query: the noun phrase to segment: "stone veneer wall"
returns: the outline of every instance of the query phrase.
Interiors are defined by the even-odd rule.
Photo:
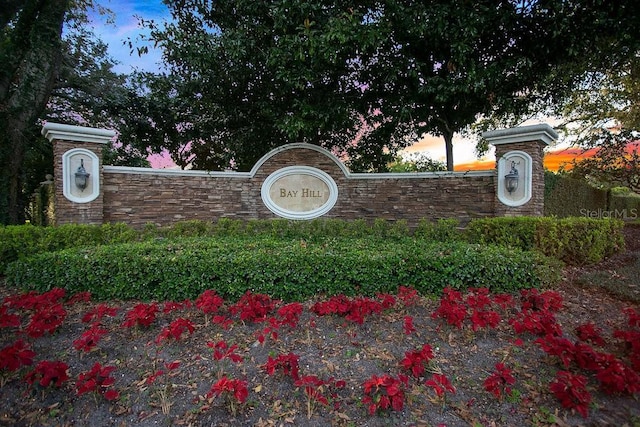
[[[321,170],[334,180],[338,190],[336,203],[323,218],[406,220],[411,227],[423,219],[456,218],[463,224],[474,218],[521,215],[544,215],[544,183],[543,148],[558,136],[549,125],[534,125],[486,132],[483,136],[496,147],[497,160],[510,151],[523,151],[532,158],[531,199],[519,206],[507,206],[497,198],[497,185],[503,181],[496,170],[486,171],[391,174],[351,174],[337,158],[319,147],[306,144],[292,144],[280,147],[263,157],[250,173],[161,170],[105,166],[100,168],[100,193],[98,198],[86,203],[74,203],[63,196],[62,158],[64,153],[75,148],[86,148],[102,159],[102,144],[107,143],[116,133],[108,130],[48,123],[43,126],[43,134],[53,143],[56,162],[54,173],[55,189],[55,224],[75,223],[96,224],[114,222],[124,222],[137,228],[149,223],[169,225],[179,221],[196,219],[210,221],[225,217],[246,220],[278,217],[262,202],[261,191],[263,183],[269,175],[288,166],[306,166]]]
[[[297,144],[291,148],[284,148],[268,159],[250,174],[226,173],[184,172],[112,167],[104,167],[104,222],[125,222],[135,227],[150,223],[165,225],[188,219],[215,220],[222,217],[240,219],[264,219],[277,217],[261,201],[261,187],[264,180],[272,173],[286,166],[309,166],[322,170],[333,178],[339,188],[337,204],[323,217],[332,218],[373,220],[379,218],[394,220],[404,219],[413,226],[421,219],[456,218],[464,223],[473,218],[495,216],[495,171],[461,173],[457,172],[410,174],[350,174],[327,155],[303,144]]]

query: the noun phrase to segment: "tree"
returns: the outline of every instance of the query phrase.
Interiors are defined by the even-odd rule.
[[[135,92],[127,88],[125,78],[112,73],[113,61],[107,57],[106,46],[86,30],[86,10],[94,6],[92,1],[30,0],[25,2],[10,2],[0,15],[2,30],[0,49],[0,224],[15,224],[23,222],[28,198],[47,173],[52,173],[53,163],[51,145],[40,135],[41,121],[51,119],[64,123],[116,127],[127,117],[124,110],[131,107],[136,98]],[[119,146],[109,155],[117,162],[140,162],[141,156],[147,153],[128,146]],[[67,31],[63,37],[63,27]]]
[[[570,169],[568,173],[574,177],[583,178],[596,185],[609,187],[624,186],[636,192],[640,191],[640,158],[638,145],[640,126],[640,51],[624,60],[616,63],[608,69],[596,70],[588,73],[582,84],[575,90],[558,106],[557,110],[564,120],[560,127],[574,140],[574,144],[593,154],[586,158],[576,159],[569,164]]]
[[[44,110],[58,75],[62,58],[62,47],[61,34],[66,13],[71,3],[65,0],[45,1],[32,1],[19,5],[12,3],[14,14],[2,17],[2,44],[0,48],[0,136],[1,140],[0,163],[0,181],[2,198],[0,205],[3,223],[19,223],[22,209],[20,197],[24,172],[22,168],[26,153],[32,144],[33,128]]]
[[[446,165],[439,161],[431,159],[430,157],[423,153],[410,153],[412,154],[397,157],[395,161],[388,166],[390,172],[427,172],[446,171]]]
[[[503,120],[523,117],[535,108],[561,100],[579,84],[587,70],[605,70],[609,61],[618,61],[638,50],[638,39],[635,34],[635,2],[544,0],[523,1],[503,0],[413,2],[398,0],[350,2],[339,0],[323,2],[285,0],[267,3],[242,0],[220,2],[192,1],[170,4],[174,20],[164,27],[151,23],[153,41],[163,48],[170,75],[179,84],[174,94],[190,97],[185,123],[194,124],[190,153],[198,164],[221,168],[233,163],[240,169],[252,167],[254,161],[275,146],[290,142],[310,142],[348,156],[351,168],[361,170],[384,170],[396,153],[428,133],[443,136],[447,150],[447,169],[453,169],[452,137],[482,117]]]
[[[414,137],[427,133],[442,136],[445,141],[448,171],[453,169],[452,140],[454,134],[468,127],[482,117],[491,117],[493,126],[509,121],[516,122],[543,107],[548,107],[565,98],[583,79],[587,71],[607,69],[610,64],[618,63],[638,50],[638,38],[630,35],[637,24],[637,6],[631,2],[619,2],[614,6],[602,1],[500,1],[448,2],[444,1],[416,3],[385,1],[377,14],[384,25],[380,34],[383,56],[374,51],[366,80],[384,114],[377,117],[392,123],[394,118],[412,128]]]
[[[626,187],[635,192],[640,194],[640,135],[636,131],[600,129],[599,132],[592,132],[587,140],[580,141],[586,149],[594,149],[595,153],[591,156],[580,160],[575,160],[570,164],[571,168],[568,172],[571,176],[584,179],[596,186],[604,186],[608,188],[617,187]]]
[[[581,139],[585,141],[585,146],[589,147],[593,141],[589,135],[593,132],[599,133],[600,129],[617,127],[632,130],[640,130],[640,51],[623,62],[618,63],[606,70],[597,70],[587,73],[580,86],[574,89],[567,98],[557,105],[553,112],[562,118],[562,122],[558,127],[574,138],[580,146]]]
[[[353,79],[347,78],[358,45],[354,38],[358,21],[348,11],[348,1],[343,5],[288,0],[281,2],[196,2],[171,4],[174,22],[161,29],[151,24],[153,40],[164,48],[164,59],[171,72],[157,77],[149,83],[154,100],[166,99],[169,89],[173,98],[164,102],[181,105],[180,113],[170,112],[168,122],[150,120],[151,129],[162,135],[170,135],[176,132],[165,125],[173,126],[172,115],[179,114],[179,131],[190,130],[189,147],[179,149],[175,144],[186,145],[171,138],[167,148],[171,153],[180,153],[177,163],[188,153],[199,167],[222,169],[231,166],[245,170],[252,167],[256,160],[271,149],[288,142],[308,142],[328,147],[345,146],[356,137],[361,120],[346,101],[361,90]]]

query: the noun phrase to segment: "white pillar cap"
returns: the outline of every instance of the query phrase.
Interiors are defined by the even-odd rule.
[[[522,126],[517,127],[490,131],[482,133],[482,137],[488,141],[491,145],[497,145],[521,142],[536,141],[540,141],[547,145],[558,139],[558,134],[549,124],[538,124],[534,125]]]
[[[111,141],[116,134],[116,132],[112,130],[86,127],[47,122],[42,129],[42,135],[46,137],[49,141],[56,140],[63,140],[83,142],[89,142],[105,144]]]

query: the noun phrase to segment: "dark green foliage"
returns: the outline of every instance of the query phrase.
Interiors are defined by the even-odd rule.
[[[596,212],[599,210],[607,210],[607,202],[608,198],[606,190],[596,188],[582,179],[576,179],[566,175],[547,172],[545,174],[545,197],[544,212],[545,216],[556,216],[561,218],[573,216],[584,216],[588,212]]]
[[[595,263],[600,261],[606,257],[620,251],[624,248],[624,240],[621,232],[624,225],[622,221],[611,219],[598,219],[582,217],[574,217],[561,219],[546,217],[503,217],[497,218],[480,219],[471,221],[466,230],[467,239],[473,243],[502,245],[527,250],[537,250],[546,255],[563,261],[572,265],[579,265]]]
[[[512,247],[516,247],[525,250],[533,250],[535,247],[535,231],[538,218],[524,217],[507,217],[503,218],[493,218],[472,220],[468,225],[466,229],[466,233],[467,239],[471,242],[482,244],[497,244]]]
[[[275,238],[289,238],[314,240],[319,238],[334,237],[357,238],[373,236],[383,238],[407,237],[412,234],[405,220],[391,221],[380,219],[370,222],[363,220],[319,219],[307,221],[298,221],[283,219],[253,220],[245,221],[226,218],[221,218],[215,222],[210,222],[194,220],[180,222],[168,227],[158,227],[152,224],[148,224],[141,233],[145,238],[154,237],[163,237],[167,238],[180,237],[213,236],[269,236]]]
[[[0,224],[8,225],[23,224],[27,218],[38,224],[38,214],[30,218],[28,210],[31,197],[48,174],[53,173],[53,151],[51,142],[41,136],[42,123],[50,121],[96,127],[118,128],[121,137],[126,135],[129,128],[134,127],[140,98],[125,76],[114,73],[115,62],[108,54],[106,45],[93,34],[89,23],[108,11],[93,1],[58,0],[54,1],[22,0],[16,8],[5,8],[6,1],[1,2],[3,16],[0,20]],[[124,138],[104,150],[104,161],[119,165],[146,165],[147,147],[130,147],[131,138]]]
[[[597,188],[590,184],[584,179],[577,179],[574,174],[558,174],[547,171],[545,175],[545,206],[544,210],[545,216],[553,216],[562,218],[573,216],[582,216],[592,218],[608,218],[626,220],[636,220],[640,212],[640,196],[625,187],[616,187],[608,189]]]
[[[629,220],[637,220],[640,213],[640,196],[635,193],[629,193],[627,194],[613,194],[611,197],[608,211],[608,215],[618,219]]]
[[[638,46],[635,3],[628,0],[615,2],[554,0],[531,2],[477,0],[461,2],[343,1],[282,0],[277,2],[258,2],[251,0],[230,0],[222,2],[166,2],[172,14],[171,23],[145,22],[154,43],[162,49],[166,73],[148,79],[149,106],[141,110],[152,118],[141,122],[139,139],[149,141],[155,151],[165,147],[179,165],[192,156],[196,168],[223,169],[231,165],[248,171],[259,157],[282,143],[309,142],[347,155],[351,171],[385,170],[397,152],[426,133],[444,137],[449,171],[453,169],[453,135],[475,123],[479,116],[514,122],[536,110],[556,106],[574,89],[583,87],[585,71],[603,72],[635,55]],[[351,143],[357,133],[358,144]]]
[[[414,237],[424,239],[429,241],[446,242],[458,241],[463,240],[463,234],[461,233],[459,221],[455,219],[439,219],[438,221],[434,222],[424,219],[420,220],[418,225],[414,232]]]
[[[206,289],[213,289],[226,298],[238,298],[247,290],[263,293],[282,300],[304,300],[320,294],[373,295],[378,292],[395,292],[399,285],[413,286],[424,294],[438,293],[446,286],[462,289],[470,287],[487,287],[495,292],[512,291],[522,288],[544,286],[558,279],[557,263],[536,253],[501,247],[474,245],[463,243],[433,243],[406,237],[390,238],[329,238],[312,243],[305,240],[246,236],[157,240],[137,243],[79,248],[42,254],[12,263],[7,269],[7,284],[39,290],[61,287],[71,292],[90,291],[95,298],[178,300],[195,297]]]
[[[17,259],[26,257],[40,253],[76,247],[101,245],[128,242],[138,239],[138,232],[123,224],[105,224],[100,226],[92,225],[64,225],[56,227],[39,227],[30,225],[10,226],[0,226],[0,272],[4,271],[8,263]]]
[[[281,219],[244,221],[222,218],[216,222],[184,221],[169,227],[158,227],[150,223],[142,230],[135,230],[123,224],[85,225],[67,225],[55,227],[38,227],[29,225],[0,227],[0,272],[4,270],[9,262],[45,252],[78,247],[84,247],[150,240],[167,240],[183,237],[204,237],[269,238],[330,245],[334,241],[365,238],[399,242],[411,237],[423,243],[468,241],[472,243],[505,245],[524,250],[538,250],[548,256],[555,257],[571,264],[581,264],[597,262],[623,248],[620,222],[582,218],[555,219],[551,218],[514,217],[473,220],[464,233],[459,227],[459,222],[454,219],[441,219],[435,222],[424,219],[419,222],[415,229],[410,229],[405,221],[388,221],[380,219],[371,223],[361,220],[318,219],[310,221],[293,221]]]
[[[348,221],[332,219],[321,219],[310,221],[293,221],[281,219],[244,221],[222,218],[215,222],[211,222],[195,220],[183,221],[167,227],[159,227],[153,224],[147,224],[142,231],[137,231],[124,224],[84,225],[64,225],[56,227],[38,227],[30,225],[12,226],[0,226],[0,273],[10,261],[40,253],[68,248],[128,242],[161,238],[222,236],[269,236],[275,238],[289,238],[313,240],[319,238],[335,237],[358,238],[370,236],[385,237],[405,237],[411,235],[405,221],[390,222],[383,220],[378,220],[371,224],[363,220]]]

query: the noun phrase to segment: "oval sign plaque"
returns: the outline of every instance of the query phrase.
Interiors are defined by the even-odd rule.
[[[289,219],[311,219],[319,217],[331,210],[337,201],[338,189],[334,180],[326,173],[318,169],[305,166],[293,166],[283,168],[269,175],[262,185],[261,196],[266,207],[278,216]]]

